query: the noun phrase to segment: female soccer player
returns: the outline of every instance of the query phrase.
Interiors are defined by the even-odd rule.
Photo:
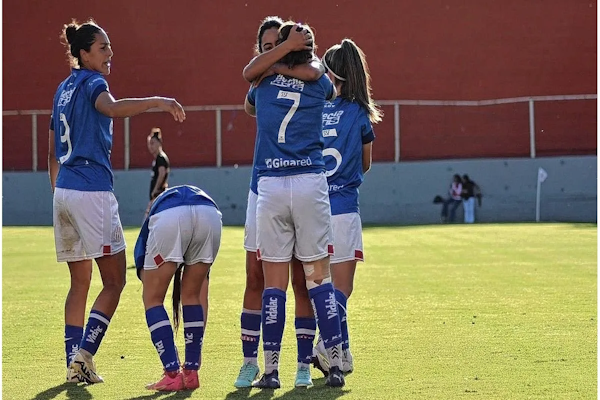
[[[215,202],[199,188],[188,185],[169,188],[155,199],[148,217],[142,226],[134,251],[135,262],[139,276],[143,284],[143,300],[146,312],[146,318],[152,341],[158,353],[164,369],[164,374],[160,380],[146,387],[151,390],[166,391],[176,391],[186,389],[194,389],[199,387],[198,372],[201,362],[201,352],[204,329],[204,312],[201,303],[201,289],[211,266],[215,259],[219,250],[222,226],[221,215]],[[171,280],[174,276],[173,307],[175,330],[179,327],[179,297],[180,293],[183,314],[185,345],[185,363],[181,367],[174,341],[173,330],[163,303]]]
[[[329,196],[331,207],[335,254],[331,258],[331,271],[341,324],[342,344],[342,372],[347,373],[352,372],[353,368],[352,356],[350,352],[347,319],[347,300],[352,292],[357,261],[363,261],[362,227],[359,211],[358,189],[363,180],[363,176],[371,167],[372,142],[375,138],[372,125],[382,120],[382,114],[371,98],[371,84],[368,66],[363,52],[351,39],[344,39],[341,43],[333,46],[326,51],[323,61],[339,95],[334,101],[326,104],[323,115],[323,134],[325,142],[324,156],[326,161]],[[327,374],[329,364],[321,339],[316,348],[315,366]]]
[[[257,254],[262,261],[265,281],[262,308],[263,347],[265,352],[265,373],[255,386],[265,388],[279,388],[278,363],[285,320],[285,304],[289,273],[288,265],[293,255],[303,263],[307,287],[323,339],[332,363],[327,381],[329,386],[343,386],[344,380],[341,370],[341,333],[334,292],[329,271],[329,255],[333,252],[330,221],[331,217],[323,157],[322,114],[325,100],[335,98],[335,89],[327,75],[313,82],[290,78],[280,74],[266,77],[249,91],[246,102],[246,112],[256,115],[258,129],[255,162],[258,173],[257,224]],[[314,56],[313,51],[290,52],[280,62],[291,67],[310,62]],[[291,22],[280,27],[278,43],[284,42],[292,29],[309,31],[314,39],[309,27],[301,27]]]
[[[71,277],[71,286],[65,303],[65,341],[67,364],[67,381],[74,382],[84,380],[89,383],[103,382],[102,378],[97,375],[93,359],[118,304],[125,282],[126,269],[125,246],[116,198],[113,194],[113,177],[110,159],[114,117],[129,117],[153,108],[159,108],[172,114],[175,120],[181,122],[185,119],[185,114],[180,104],[174,99],[158,97],[115,100],[109,91],[104,75],[109,75],[113,53],[107,33],[91,19],[81,25],[74,21],[63,28],[63,36],[72,68],[70,75],[60,84],[54,97],[49,137],[48,169],[53,193],[53,215],[57,260],[68,264]],[[95,258],[104,286],[92,307],[84,333],[85,307],[91,279],[92,262]]]
[[[253,167],[246,216],[244,247],[246,251],[246,283],[241,320],[241,336],[244,361],[234,385],[239,388],[250,387],[260,372],[257,360],[260,335],[262,299],[264,280],[261,261],[256,256],[256,211],[257,189],[257,170]],[[278,29],[284,22],[278,17],[267,17],[262,21],[257,34],[256,55],[244,70],[244,78],[251,82],[258,79],[268,70],[303,80],[315,80],[323,76],[324,68],[319,63],[299,65],[292,69],[284,65],[274,64],[291,51],[307,49],[312,40],[307,31],[293,31],[286,41],[277,45]],[[312,382],[309,369],[316,324],[302,272],[302,279],[292,279],[296,301],[296,331],[298,350],[298,365],[295,386],[310,386]],[[294,272],[303,267],[295,259],[292,264]]]

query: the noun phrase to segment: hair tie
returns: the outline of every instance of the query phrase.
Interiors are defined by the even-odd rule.
[[[323,57],[322,62],[326,69],[330,72],[331,72],[334,77],[341,81],[346,81],[346,79],[336,74],[327,64],[325,60],[325,57]]]

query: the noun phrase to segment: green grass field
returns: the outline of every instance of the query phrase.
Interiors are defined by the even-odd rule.
[[[56,263],[51,227],[3,227],[2,280],[2,398],[7,399],[269,399],[460,399],[465,398],[498,399],[592,399],[597,397],[597,226],[588,224],[507,224],[497,225],[410,227],[371,227],[364,230],[366,262],[358,268],[354,293],[349,303],[352,348],[355,359],[355,370],[342,390],[326,388],[318,370],[313,372],[315,386],[306,390],[293,389],[296,347],[293,329],[293,294],[288,289],[287,318],[280,371],[283,389],[275,391],[237,391],[232,387],[242,361],[239,322],[244,284],[243,227],[225,227],[220,254],[211,272],[210,314],[204,343],[200,390],[165,395],[146,391],[143,385],[158,378],[162,368],[147,331],[141,297],[141,285],[132,268],[128,269],[128,284],[96,359],[99,371],[107,383],[91,386],[64,384],[63,306],[69,282],[67,265]],[[132,250],[138,230],[127,229],[128,264],[132,264]],[[100,289],[100,279],[95,269],[89,306]],[[183,349],[181,334],[177,339]]]

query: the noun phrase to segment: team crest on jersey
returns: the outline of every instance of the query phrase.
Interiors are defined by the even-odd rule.
[[[63,90],[60,95],[58,102],[58,107],[60,107],[64,106],[70,102],[73,93],[75,89],[74,87],[73,89],[67,90]]]
[[[323,125],[337,125],[340,121],[341,116],[345,112],[342,110],[341,110],[331,113],[323,113]]]
[[[282,75],[278,75],[270,84],[284,88],[291,88],[296,90],[303,91],[304,87],[304,81],[294,78],[288,78]]]

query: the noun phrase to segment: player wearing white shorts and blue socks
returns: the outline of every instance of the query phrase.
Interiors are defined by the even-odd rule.
[[[347,316],[347,300],[353,291],[353,282],[357,261],[363,261],[362,227],[359,211],[359,187],[363,180],[363,174],[370,170],[372,143],[375,137],[372,124],[381,121],[381,112],[375,105],[371,98],[370,78],[364,54],[356,44],[347,38],[342,43],[329,48],[322,59],[339,94],[334,101],[326,104],[323,114],[323,134],[325,142],[324,158],[326,162],[332,217],[335,253],[331,260],[331,270],[341,325],[343,357],[342,369],[345,374],[353,371],[352,356],[350,352]],[[315,366],[328,374],[328,360],[320,340],[316,348]]]
[[[138,275],[143,283],[143,299],[146,319],[152,341],[159,355],[164,371],[163,376],[155,383],[146,386],[149,390],[174,391],[199,388],[198,370],[201,364],[201,352],[205,325],[204,312],[201,302],[201,291],[205,280],[219,250],[222,226],[221,215],[215,202],[199,188],[187,184],[168,189],[156,198],[142,227],[136,244],[134,254]],[[174,276],[173,303],[173,316],[176,332],[179,325],[180,301],[182,306],[185,342],[185,362],[181,366],[174,341],[173,329],[163,303],[168,288]]]
[[[174,99],[160,98],[131,99],[115,100],[110,93],[104,76],[109,74],[113,52],[106,32],[91,20],[80,25],[74,21],[63,28],[63,37],[68,49],[71,73],[59,86],[54,97],[49,133],[48,169],[53,193],[53,220],[57,260],[68,264],[71,277],[71,287],[65,303],[65,349],[67,364],[67,381],[93,383],[104,382],[97,373],[93,357],[97,351],[119,302],[125,282],[126,269],[125,246],[116,198],[113,193],[113,177],[110,157],[113,135],[113,117],[129,117],[155,107],[168,111],[180,122],[186,117],[182,108]],[[96,260],[103,282],[103,288],[93,305],[84,331],[85,308],[92,274],[92,260]]]
[[[256,164],[258,171],[257,227],[258,256],[262,259],[265,281],[262,309],[262,322],[265,359],[265,373],[256,386],[263,388],[279,388],[278,364],[285,321],[286,291],[289,279],[288,264],[293,255],[303,263],[307,286],[319,328],[332,363],[326,384],[333,386],[344,386],[344,380],[341,370],[341,335],[334,290],[329,269],[329,256],[333,251],[331,232],[331,216],[323,158],[322,115],[325,100],[335,99],[335,90],[329,78],[325,76],[314,82],[307,82],[279,75],[273,75],[265,78],[249,92],[246,103],[247,112],[256,114],[258,126]],[[307,63],[313,58],[312,51],[291,52],[280,61],[291,66]],[[286,22],[280,29],[279,38],[284,42],[291,29],[310,29]]]
[[[264,286],[264,278],[261,261],[256,258],[256,204],[258,195],[257,182],[257,170],[253,164],[245,223],[244,247],[246,251],[246,282],[241,319],[241,338],[244,361],[234,385],[238,388],[251,387],[259,372],[257,359],[260,336],[262,297]],[[257,54],[244,69],[244,78],[250,82],[257,80],[268,70],[279,70],[284,75],[305,80],[316,80],[324,74],[324,68],[320,63],[299,65],[292,69],[276,62],[291,51],[303,49],[312,39],[307,32],[299,32],[293,31],[286,41],[277,45],[279,27],[284,23],[280,18],[271,16],[263,20],[258,31],[256,49]],[[293,274],[292,282],[296,303],[296,330],[298,353],[298,367],[294,386],[308,386],[312,385],[309,367],[316,328],[316,323],[307,290],[301,263],[294,258],[291,264]]]

